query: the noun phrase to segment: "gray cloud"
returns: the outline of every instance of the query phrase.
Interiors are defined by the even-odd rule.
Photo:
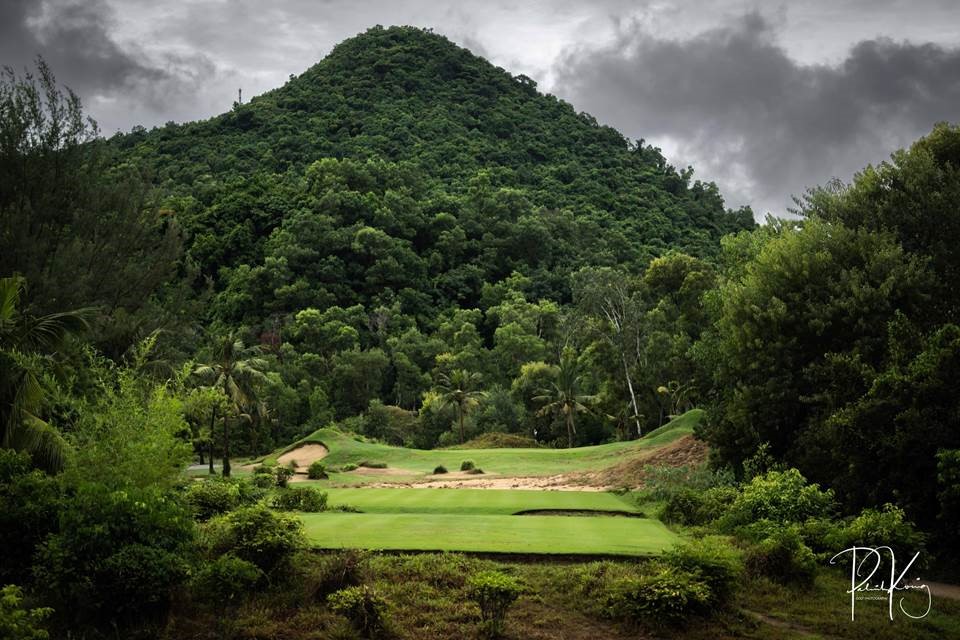
[[[557,68],[556,93],[626,133],[664,146],[674,160],[692,163],[699,175],[716,180],[733,204],[752,203],[756,212],[782,214],[790,203],[789,196],[836,176],[847,180],[867,163],[885,160],[889,153],[929,131],[935,121],[960,119],[960,49],[879,38],[856,43],[838,65],[805,65],[793,60],[778,42],[776,31],[759,14],[750,14],[729,25],[683,39],[661,39],[634,22],[622,29],[615,43],[596,49],[576,49],[565,53]]]
[[[60,79],[80,95],[87,105],[98,105],[108,116],[133,110],[160,113],[168,110],[178,101],[194,92],[199,85],[217,74],[216,66],[203,54],[196,52],[185,54],[167,52],[152,58],[135,43],[120,41],[115,37],[116,25],[112,8],[102,0],[50,0],[43,2],[28,0],[7,0],[0,4],[0,60],[18,71],[31,68],[37,55],[43,57]]]

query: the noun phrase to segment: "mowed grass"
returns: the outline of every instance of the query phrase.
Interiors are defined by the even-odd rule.
[[[330,507],[348,505],[367,513],[404,513],[482,515],[509,515],[525,511],[553,510],[624,512],[637,513],[637,507],[628,500],[612,493],[577,491],[547,491],[525,490],[394,488],[326,488]]]
[[[315,547],[324,549],[357,548],[383,550],[452,551],[523,554],[645,556],[658,554],[673,545],[678,538],[659,521],[640,518],[609,516],[586,517],[568,516],[536,516],[435,514],[429,513],[325,513],[301,514],[309,540]]]
[[[469,460],[489,474],[505,476],[538,476],[559,474],[572,471],[597,470],[666,444],[684,435],[691,433],[703,416],[703,410],[694,409],[674,419],[659,429],[638,440],[567,449],[451,449],[419,450],[362,441],[334,429],[320,429],[301,441],[268,457],[267,461],[275,461],[277,456],[302,444],[314,442],[324,444],[330,451],[324,461],[330,467],[339,467],[346,464],[358,464],[363,461],[386,463],[390,469],[405,471],[410,475],[420,476],[432,474],[435,467],[442,465],[452,472],[459,470],[462,461]]]

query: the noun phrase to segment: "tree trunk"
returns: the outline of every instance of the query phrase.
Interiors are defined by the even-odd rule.
[[[574,416],[571,412],[567,417],[568,443],[569,448],[574,448],[574,439],[575,429],[574,420]]]
[[[229,430],[227,417],[225,415],[223,420],[224,426],[224,441],[223,464],[222,473],[223,477],[229,477],[231,473],[230,460],[230,451]]]
[[[639,412],[635,394],[629,372],[629,368],[627,362],[625,354],[622,353],[622,360],[624,368],[625,376],[631,400],[637,431],[637,436],[641,438],[642,434],[641,424],[639,418]]]
[[[460,444],[463,444],[465,442],[464,419],[464,414],[462,406],[458,410],[459,425],[460,437]]]
[[[215,453],[214,449],[215,433],[216,405],[213,405],[211,417],[209,451],[209,474],[214,476],[215,472],[214,463]]]
[[[205,460],[204,451],[202,444],[201,444],[196,448],[198,449],[199,459],[199,464],[201,465],[205,464]]]

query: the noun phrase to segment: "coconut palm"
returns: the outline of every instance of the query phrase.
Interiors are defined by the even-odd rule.
[[[261,350],[258,346],[247,347],[236,334],[230,333],[216,344],[212,361],[195,367],[193,374],[212,388],[222,392],[230,404],[236,416],[252,423],[252,412],[264,412],[264,406],[257,396],[257,386],[267,381],[265,373],[267,362],[261,355]],[[230,467],[229,416],[223,415],[224,436],[223,467],[223,476],[230,476]],[[216,405],[213,405],[211,420],[211,432],[216,419]]]
[[[464,421],[466,416],[477,404],[480,399],[487,394],[477,389],[483,379],[477,372],[470,372],[464,369],[456,369],[449,374],[441,373],[438,377],[437,389],[440,394],[441,405],[445,407],[451,405],[456,409],[459,427],[460,443],[465,441]]]
[[[549,388],[541,390],[540,394],[534,397],[534,401],[545,403],[536,415],[548,415],[552,414],[561,416],[566,426],[568,438],[568,446],[573,448],[576,431],[576,414],[590,411],[588,405],[595,401],[595,396],[580,393],[581,378],[578,361],[571,353],[564,353],[561,358],[557,378]]]
[[[51,389],[48,383],[50,366],[69,337],[87,327],[86,319],[92,310],[85,309],[36,317],[24,313],[21,307],[21,298],[25,289],[25,280],[20,277],[0,277],[0,447],[29,452],[35,464],[51,471],[59,470],[63,466],[67,445],[57,430],[41,418],[44,406],[48,403]]]

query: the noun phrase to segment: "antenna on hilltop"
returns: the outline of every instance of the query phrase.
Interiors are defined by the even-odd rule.
[[[239,88],[238,91],[238,104],[242,104],[242,88]]]

